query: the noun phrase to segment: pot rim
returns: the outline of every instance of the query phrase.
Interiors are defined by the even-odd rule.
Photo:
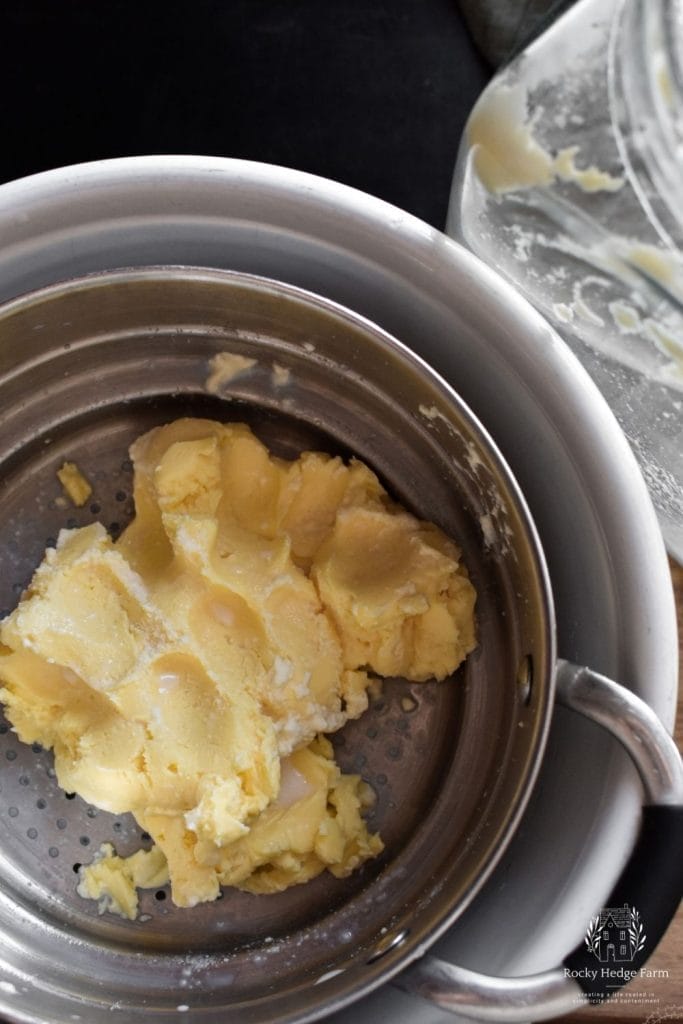
[[[540,539],[523,494],[515,478],[488,431],[451,386],[418,355],[367,318],[311,291],[258,275],[200,267],[174,266],[151,266],[99,272],[53,284],[10,300],[0,307],[0,319],[8,321],[38,307],[43,318],[43,305],[79,294],[98,293],[100,289],[152,284],[163,287],[186,283],[216,286],[265,294],[319,311],[326,319],[331,318],[361,332],[364,340],[378,344],[381,350],[412,369],[439,391],[459,422],[465,421],[468,438],[473,437],[478,453],[496,466],[498,484],[524,530],[523,546],[532,564],[533,585],[539,592],[530,602],[545,612],[537,630],[542,637],[542,658],[536,665],[534,711],[522,773],[515,789],[515,800],[506,811],[503,822],[492,825],[495,842],[485,841],[477,869],[464,892],[439,904],[425,905],[408,934],[398,926],[383,938],[365,964],[350,963],[348,973],[319,991],[323,1002],[309,1012],[291,1016],[298,1021],[309,1020],[326,1008],[339,1008],[360,998],[395,975],[444,933],[485,884],[512,839],[531,796],[542,762],[553,709],[554,671],[556,659],[555,622],[551,585]],[[516,733],[516,719],[509,727]]]
[[[583,525],[601,517],[590,539],[597,561],[580,599],[590,601],[593,585],[604,606],[614,600],[617,618],[607,622],[597,658],[583,650],[591,646],[592,627],[581,613],[567,625],[576,587],[556,563],[550,565],[554,588],[561,590],[560,623],[577,650],[564,643],[562,653],[622,679],[647,699],[669,726],[674,720],[678,656],[673,598],[664,548],[643,482],[619,428],[582,366],[534,309],[473,255],[429,226],[373,197],[301,172],[243,161],[201,156],[154,156],[116,159],[57,169],[0,187],[0,222],[8,249],[0,250],[0,285],[6,296],[53,280],[56,255],[78,271],[111,266],[114,225],[125,235],[126,264],[137,258],[139,229],[152,233],[153,262],[164,262],[171,243],[158,229],[165,218],[174,230],[193,223],[194,238],[202,237],[200,256],[221,267],[204,244],[205,226],[244,215],[244,224],[271,222],[284,232],[323,244],[323,252],[350,256],[358,302],[350,303],[341,276],[307,286],[340,299],[397,334],[397,317],[384,303],[393,284],[414,284],[421,312],[440,304],[457,320],[453,288],[465,315],[474,317],[488,343],[481,358],[499,360],[524,377],[529,393],[549,423],[556,424],[555,454],[576,476],[563,492],[581,500],[587,496],[593,512],[579,506],[576,514]],[[515,945],[515,953],[497,952],[512,974],[559,961],[566,933],[582,924],[580,906],[597,906],[609,887],[612,863],[599,869],[558,875],[566,896],[551,918],[527,904],[527,912],[539,927]],[[638,803],[618,764],[609,763],[603,783],[618,786],[596,805],[591,831],[615,844],[629,842],[631,818]],[[489,936],[482,945],[480,934],[490,916],[487,897],[468,918],[467,949],[485,950],[487,963],[493,951]],[[372,274],[377,265],[387,270],[379,306],[368,294],[357,273],[359,263]],[[559,541],[553,522],[534,511],[546,549],[555,557]],[[506,884],[518,887],[524,874],[518,851],[516,860],[506,865]],[[497,422],[495,433],[519,479],[518,453],[510,450]],[[567,797],[555,774],[544,773],[544,791]],[[311,277],[280,262],[289,280],[308,282]],[[406,321],[413,345],[422,353],[422,343]],[[566,834],[566,848],[579,855],[574,837]],[[532,849],[524,848],[521,855],[538,868]],[[610,640],[618,627],[622,638],[617,651]],[[535,478],[525,492],[538,500]],[[536,814],[528,827],[536,837],[539,825]],[[555,482],[555,467],[549,466],[547,476]]]

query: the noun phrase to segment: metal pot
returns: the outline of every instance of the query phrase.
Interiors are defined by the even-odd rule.
[[[125,821],[116,822],[75,800],[67,805],[50,777],[50,759],[3,736],[12,769],[3,774],[3,797],[16,810],[2,839],[0,919],[8,978],[32,964],[21,998],[21,1020],[66,1020],[85,1005],[90,1020],[109,1018],[112,1003],[132,1022],[153,1012],[158,1019],[177,1019],[178,1006],[207,1021],[232,1013],[241,1021],[306,1021],[341,1008],[418,961],[398,982],[460,1012],[513,1020],[569,1009],[578,989],[565,970],[528,981],[502,985],[423,957],[424,951],[457,919],[486,881],[515,832],[541,764],[557,682],[561,699],[609,727],[633,754],[653,804],[682,803],[681,762],[666,732],[642,702],[596,674],[556,661],[552,591],[539,538],[519,488],[491,438],[453,390],[419,358],[374,324],[326,300],[277,282],[216,271],[168,267],[121,271],[70,282],[9,302],[0,313],[0,403],[5,454],[0,466],[4,487],[2,604],[10,606],[63,519],[52,472],[68,457],[96,481],[97,506],[72,515],[72,525],[100,517],[116,533],[131,512],[127,444],[151,424],[188,414],[247,420],[283,456],[311,447],[357,454],[372,465],[401,501],[457,538],[478,592],[480,647],[453,684],[419,688],[396,680],[364,719],[345,728],[337,753],[343,766],[363,772],[379,794],[375,820],[387,843],[387,855],[345,883],[322,879],[266,900],[232,892],[215,905],[180,911],[150,894],[141,925],[104,920],[75,897],[73,866],[107,838],[123,849],[139,841]],[[208,360],[225,349],[257,360],[252,370],[233,379],[221,395],[207,393]],[[657,811],[656,849],[670,850],[672,814]],[[42,831],[50,810],[62,824],[58,841]],[[650,931],[664,927],[673,908],[650,915]],[[414,714],[401,710],[407,694],[419,704]],[[645,900],[642,879],[626,898]],[[290,371],[285,387],[272,363]],[[54,954],[67,942],[70,950],[62,963]],[[23,794],[37,787],[30,811]]]

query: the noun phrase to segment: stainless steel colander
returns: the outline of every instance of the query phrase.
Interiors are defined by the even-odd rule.
[[[0,312],[0,484],[2,488],[0,608],[10,611],[58,529],[100,520],[116,536],[133,514],[128,444],[149,427],[187,414],[247,422],[277,454],[288,457],[310,448],[357,455],[373,467],[396,499],[458,540],[478,594],[479,648],[454,679],[438,685],[389,680],[367,713],[333,740],[341,767],[362,773],[379,797],[371,821],[386,841],[386,853],[343,882],[326,876],[267,898],[226,889],[221,900],[189,910],[175,909],[165,888],[143,895],[139,921],[126,922],[77,897],[75,871],[107,840],[123,855],[150,842],[130,818],[107,815],[56,786],[50,753],[20,744],[5,724],[0,725],[0,1001],[17,1020],[65,1022],[79,1015],[86,1020],[174,1020],[262,1022],[312,1021],[368,992],[416,958],[457,918],[485,882],[517,827],[540,765],[553,703],[556,665],[552,596],[538,539],[521,493],[489,437],[453,391],[420,360],[379,328],[327,300],[275,282],[228,272],[169,267],[117,271],[68,282],[9,302]],[[55,471],[66,459],[76,462],[94,484],[92,499],[81,510],[65,506]],[[207,388],[211,357],[225,351],[249,357],[256,363],[214,395]],[[668,774],[676,776],[676,759],[659,735]],[[290,371],[285,383],[273,364]],[[569,672],[567,694],[577,679]]]

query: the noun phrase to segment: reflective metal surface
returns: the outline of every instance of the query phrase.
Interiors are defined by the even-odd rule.
[[[247,270],[301,285],[345,304],[385,327],[441,371],[485,423],[521,484],[538,527],[549,564],[558,615],[558,635],[562,655],[620,679],[646,699],[669,726],[674,718],[677,654],[673,604],[664,549],[643,481],[611,414],[581,368],[545,322],[498,277],[441,234],[395,208],[333,183],[279,168],[203,157],[153,157],[106,162],[56,171],[0,188],[0,288],[5,298],[72,275],[131,264],[188,263]],[[556,965],[581,938],[587,922],[609,892],[633,842],[640,804],[639,783],[617,743],[605,739],[561,708],[556,713],[540,778],[519,831],[485,888],[435,948],[438,955],[479,971],[516,975],[541,972]],[[333,1016],[335,1024],[355,1024],[389,1017],[398,1024],[437,1024],[453,1017],[387,986]],[[22,976],[6,977],[15,990],[2,995],[8,1013],[21,1002]],[[110,1019],[126,1019],[125,1008],[113,1006]],[[525,929],[518,929],[519,906],[524,906]],[[336,991],[335,976],[318,981]]]
[[[530,978],[497,978],[465,970],[427,954],[403,975],[399,976],[396,983],[398,987],[421,996],[444,1010],[470,1020],[500,1024],[523,1024],[527,1022],[548,1020],[567,1012],[581,1003],[581,992],[577,984],[559,968]]]
[[[561,965],[555,970],[525,977],[501,978],[468,972],[428,953],[400,975],[395,984],[404,991],[419,995],[448,1011],[469,1019],[514,1024],[547,1020],[569,1013],[588,1001],[575,979],[581,973]],[[626,749],[637,768],[643,785],[645,806],[659,810],[683,809],[683,764],[675,743],[647,704],[618,684],[586,668],[559,660],[556,674],[557,700],[612,733]],[[672,892],[662,889],[649,908],[659,920],[650,919],[650,926],[663,930],[665,919],[660,918],[662,902],[670,895],[669,911],[672,916],[679,903],[680,878],[673,881],[660,879],[659,884],[672,884]],[[676,831],[668,832],[660,818],[658,830],[659,848],[665,850],[668,864],[674,867],[673,876],[678,873],[678,852],[670,843]],[[640,897],[647,895],[648,887],[658,884],[645,873],[638,878],[643,862],[641,854],[640,867],[631,872],[628,893],[631,899],[638,884]],[[649,868],[658,852],[651,837],[646,863]]]
[[[558,699],[568,707],[580,712],[610,731],[620,742],[628,752],[639,772],[645,793],[645,802],[653,805],[676,806],[683,805],[683,769],[680,756],[675,743],[652,710],[635,696],[613,682],[587,668],[560,661],[556,676]]]
[[[129,443],[151,426],[188,414],[246,422],[281,457],[295,457],[307,448],[358,456],[371,465],[400,502],[457,539],[478,594],[478,649],[450,683],[417,685],[390,680],[368,714],[335,736],[341,767],[360,772],[379,796],[371,823],[387,844],[383,856],[342,882],[326,876],[267,898],[225,889],[221,901],[179,911],[167,890],[146,893],[136,923],[98,913],[97,905],[77,897],[75,871],[106,841],[125,854],[145,844],[132,818],[108,815],[58,790],[48,753],[20,744],[5,725],[0,754],[7,760],[1,798],[7,813],[0,834],[0,884],[4,899],[0,969],[17,970],[33,955],[33,979],[23,998],[24,1011],[35,1014],[48,970],[60,977],[58,951],[70,939],[74,954],[60,965],[94,1023],[103,993],[125,1006],[129,1021],[172,1010],[180,1000],[188,950],[203,958],[202,1004],[213,1021],[238,1009],[250,1021],[300,1020],[376,985],[419,945],[435,940],[473,898],[507,845],[529,795],[541,758],[552,705],[554,622],[543,558],[519,492],[484,431],[452,391],[416,357],[376,327],[323,299],[255,277],[203,270],[163,268],[98,275],[30,295],[0,308],[0,428],[6,447],[0,465],[4,499],[0,532],[1,606],[11,607],[60,527],[99,520],[117,535],[132,515]],[[65,508],[55,470],[66,460],[75,461],[94,484],[93,500],[82,510]],[[210,386],[212,357],[225,351],[255,362],[213,393]],[[534,666],[532,692],[515,685],[522,659]],[[157,979],[154,994],[135,968],[142,953]],[[340,970],[335,996],[310,980]],[[52,1020],[66,1019],[66,1003],[52,986]],[[112,943],[117,947],[117,971],[110,971],[103,954]],[[88,958],[100,964],[95,988]],[[264,963],[269,975],[268,996],[263,987]]]

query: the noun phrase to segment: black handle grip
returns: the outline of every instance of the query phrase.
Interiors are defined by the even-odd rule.
[[[632,854],[604,908],[589,924],[585,939],[564,961],[564,967],[577,982],[592,1003],[600,1003],[638,975],[666,930],[677,909],[677,904],[683,896],[683,806],[644,806],[640,833]]]

